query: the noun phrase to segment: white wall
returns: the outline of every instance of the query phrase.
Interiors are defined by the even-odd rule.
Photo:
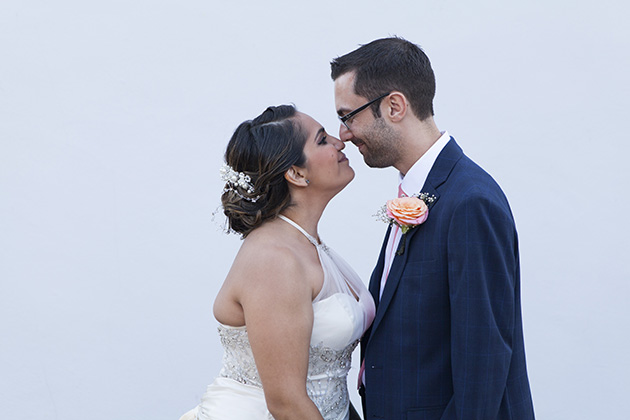
[[[513,207],[521,240],[523,314],[531,383],[538,419],[628,419],[626,399],[630,384],[628,297],[630,289],[627,246],[630,173],[627,167],[630,51],[626,1],[573,2],[567,1],[368,1],[268,2],[154,1],[4,0],[0,14],[0,419],[173,419],[194,406],[220,367],[221,350],[211,312],[212,301],[240,243],[236,236],[225,236],[211,214],[218,208],[221,185],[218,174],[225,145],[237,124],[258,114],[268,105],[292,102],[337,133],[328,61],[376,38],[396,34],[422,45],[432,60],[437,77],[436,120],[502,185]],[[396,190],[394,170],[369,170],[351,144],[348,153],[358,177],[332,203],[322,219],[320,235],[355,267],[366,281],[375,262],[385,228],[371,216]]]

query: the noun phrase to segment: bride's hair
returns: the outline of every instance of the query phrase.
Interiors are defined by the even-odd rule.
[[[284,175],[293,165],[303,166],[306,159],[303,151],[306,140],[306,135],[295,118],[297,111],[293,105],[271,106],[253,120],[245,121],[238,126],[228,144],[225,155],[225,161],[234,171],[250,177],[253,192],[249,192],[241,187],[226,188],[221,197],[224,213],[228,219],[230,229],[245,237],[254,229],[267,220],[275,218],[282,211],[291,205],[288,185]]]

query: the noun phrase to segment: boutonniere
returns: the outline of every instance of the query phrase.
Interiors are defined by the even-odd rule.
[[[406,197],[396,198],[388,201],[375,215],[377,219],[390,224],[392,223],[400,227],[402,233],[405,234],[411,229],[425,222],[428,216],[428,205],[435,200],[435,196],[425,193],[421,193]]]
[[[396,198],[388,201],[375,215],[377,219],[385,222],[389,224],[394,224],[400,227],[403,236],[401,239],[396,255],[402,255],[405,250],[405,234],[411,229],[423,223],[427,220],[429,210],[428,205],[435,201],[436,197],[427,193],[421,193],[406,197]]]

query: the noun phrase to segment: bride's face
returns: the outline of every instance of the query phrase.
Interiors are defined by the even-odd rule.
[[[307,134],[307,139],[304,148],[304,153],[306,157],[305,170],[305,175],[309,182],[308,189],[327,191],[331,192],[335,194],[343,189],[354,177],[354,170],[350,167],[348,159],[342,151],[345,147],[345,144],[335,137],[329,135],[319,123],[309,116],[298,111],[297,118],[302,128]]]

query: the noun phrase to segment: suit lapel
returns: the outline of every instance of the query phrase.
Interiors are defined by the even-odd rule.
[[[417,233],[422,231],[423,224],[410,230],[406,234],[401,237],[401,244],[403,251],[400,255],[397,254],[393,260],[383,293],[377,308],[376,316],[371,329],[373,333],[377,328],[383,318],[399,284],[410,253],[413,252],[410,248],[410,241]],[[435,200],[428,205],[429,209],[429,219],[431,216],[431,211],[435,206],[440,196],[438,189],[447,179],[459,159],[463,156],[463,152],[452,137],[440,153],[433,166],[421,191],[434,196]],[[370,281],[370,289],[377,303],[384,262],[384,252],[391,229],[391,227],[386,237],[377,266]],[[372,291],[373,283],[377,283],[376,290],[376,296]],[[377,270],[379,274],[377,279],[374,278]]]
[[[380,282],[384,268],[385,252],[390,234],[393,227],[390,225],[387,230],[381,249],[381,250],[377,264],[373,271],[370,279],[369,288],[370,293],[371,293],[375,303],[378,307],[379,302],[380,286]]]
[[[449,141],[440,153],[428,175],[427,179],[423,187],[422,192],[430,192],[430,190],[436,191],[447,180],[455,165],[463,156],[463,152],[452,136]]]

